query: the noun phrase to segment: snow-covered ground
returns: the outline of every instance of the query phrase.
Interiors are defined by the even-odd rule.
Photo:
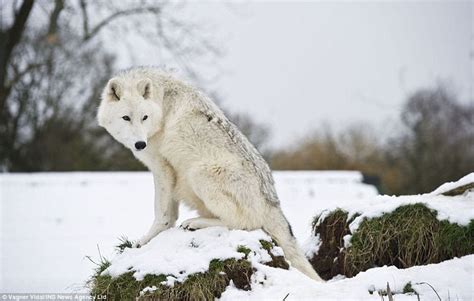
[[[95,266],[84,256],[99,257],[99,248],[102,256],[113,258],[117,238],[124,235],[134,240],[145,233],[153,218],[153,181],[150,173],[51,173],[47,174],[0,174],[0,292],[61,292],[84,291],[84,283]],[[419,282],[425,281],[437,287],[438,292],[449,293],[453,300],[465,300],[474,296],[472,281],[474,257],[468,256],[436,265],[400,270],[390,267],[370,270],[351,279],[339,280],[317,285],[304,279],[302,275],[293,270],[276,272],[270,268],[264,267],[258,273],[267,273],[269,277],[264,287],[256,287],[251,297],[257,299],[270,296],[282,300],[288,292],[290,301],[305,298],[339,298],[363,296],[368,299],[367,289],[372,285],[378,289],[390,282],[391,288],[396,290],[408,281]],[[361,183],[362,177],[358,172],[275,172],[276,187],[284,210],[300,243],[304,242],[310,234],[310,224],[315,214],[334,207],[365,210],[370,214],[381,214],[373,207],[381,201],[392,206],[388,197],[378,197],[374,187]],[[446,218],[461,221],[474,217],[473,201],[466,203],[455,198],[450,198],[462,206],[457,209],[457,203],[452,203],[450,208],[439,207]],[[224,293],[225,298],[250,298],[248,294],[231,288]],[[180,221],[195,215],[190,211],[181,207]],[[425,288],[418,289],[432,297]]]
[[[262,265],[257,273],[264,273],[267,279],[262,286],[253,284],[251,293],[230,287],[222,295],[222,300],[282,300],[288,295],[287,300],[382,300],[377,291],[386,289],[388,281],[392,292],[398,293],[403,291],[403,287],[410,281],[413,287],[420,295],[420,300],[438,300],[436,293],[431,289],[430,284],[443,300],[472,300],[474,295],[473,277],[474,273],[474,255],[470,255],[440,263],[414,267],[406,269],[398,269],[394,266],[375,268],[362,272],[352,278],[332,280],[326,283],[316,283],[295,270],[279,270]],[[416,295],[404,294],[395,294],[393,299],[397,301],[406,300],[417,300]],[[376,291],[370,295],[369,290]]]
[[[440,263],[403,269],[392,267],[375,268],[359,274],[355,277],[347,279],[339,277],[326,283],[316,283],[295,269],[286,270],[268,267],[262,263],[272,260],[267,252],[260,247],[259,239],[272,240],[262,230],[248,232],[239,230],[230,231],[221,227],[214,227],[192,232],[174,228],[164,232],[140,249],[125,249],[124,253],[114,257],[109,268],[104,272],[114,276],[118,276],[129,271],[133,267],[135,278],[140,281],[147,274],[168,274],[166,285],[172,285],[177,281],[182,281],[190,274],[207,271],[211,259],[243,258],[243,254],[236,251],[239,245],[247,246],[254,252],[250,252],[249,257],[256,271],[252,277],[252,291],[240,290],[231,285],[224,293],[221,299],[226,300],[282,300],[288,294],[287,300],[381,300],[377,292],[386,289],[388,282],[396,300],[416,300],[416,295],[400,294],[407,283],[411,282],[413,287],[420,295],[422,300],[436,300],[436,294],[429,285],[434,287],[443,300],[470,300],[473,295],[472,279],[474,271],[474,254]],[[272,253],[276,255],[283,253],[277,246]]]

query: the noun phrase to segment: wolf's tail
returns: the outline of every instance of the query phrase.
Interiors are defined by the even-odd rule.
[[[313,268],[305,256],[292,233],[288,222],[281,211],[279,207],[275,207],[271,209],[273,214],[268,214],[266,220],[263,230],[269,234],[278,244],[283,250],[286,258],[290,261],[291,265],[309,277],[317,281],[323,281]]]

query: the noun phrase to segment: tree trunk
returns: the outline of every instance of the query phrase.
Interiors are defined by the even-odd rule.
[[[20,41],[34,3],[34,0],[24,0],[16,15],[12,26],[4,31],[0,31],[0,115],[1,117],[6,104],[6,100],[9,94],[10,88],[6,82],[8,78],[7,74],[8,70],[8,63],[14,48]]]

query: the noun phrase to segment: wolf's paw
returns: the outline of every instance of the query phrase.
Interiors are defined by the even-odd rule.
[[[152,239],[146,236],[143,237],[133,243],[133,248],[139,248],[143,246],[149,242]]]
[[[193,218],[191,219],[186,220],[180,225],[180,229],[181,228],[185,230],[194,231],[202,228],[196,220],[195,222],[195,218]]]
[[[222,221],[218,219],[196,217],[198,218],[193,218],[186,220],[182,223],[180,227],[186,230],[192,231],[209,227],[220,226],[225,226],[222,222]]]

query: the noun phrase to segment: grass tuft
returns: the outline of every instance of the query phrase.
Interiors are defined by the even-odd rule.
[[[474,220],[467,226],[462,226],[437,219],[437,212],[428,208],[422,204],[413,204],[398,207],[394,211],[375,218],[364,219],[355,233],[352,233],[351,246],[345,250],[343,236],[350,234],[349,225],[353,217],[348,217],[347,211],[337,210],[331,213],[315,227],[315,233],[320,235],[322,243],[317,255],[310,259],[317,272],[325,279],[329,279],[338,274],[350,277],[375,266],[392,265],[401,268],[440,262],[452,258],[474,253]]]
[[[123,253],[124,249],[127,248],[133,248],[133,243],[125,236],[123,236],[119,238],[120,244],[119,244],[115,247],[117,251],[119,254]],[[138,245],[137,247],[139,247]]]
[[[403,288],[403,294],[415,294],[419,295],[418,294],[414,288],[413,287],[411,281],[407,283],[406,284]]]
[[[242,246],[238,246],[237,251],[237,252],[245,254],[245,259],[247,259],[249,254],[250,254],[251,250],[250,249],[246,247],[241,245]]]
[[[272,242],[264,240],[261,240],[259,241],[261,245],[266,251],[270,252],[274,245],[273,246]]]

